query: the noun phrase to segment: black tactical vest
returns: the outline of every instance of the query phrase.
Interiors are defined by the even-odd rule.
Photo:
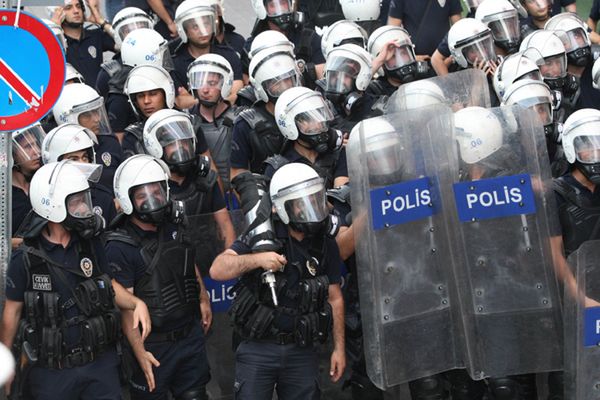
[[[578,249],[581,244],[586,241],[600,239],[600,204],[592,204],[580,189],[571,185],[562,177],[554,179],[554,189],[564,200],[559,209],[559,217],[563,232],[563,239],[566,256]]]
[[[129,222],[125,222],[121,227],[107,234],[107,242],[114,240],[133,245],[140,249],[140,253],[146,267],[145,275],[134,285],[134,294],[145,302],[149,310],[153,326],[160,330],[168,330],[170,325],[188,317],[199,314],[199,285],[197,281],[194,262],[194,249],[182,241],[180,234],[175,240],[166,240],[162,231],[158,230],[159,239],[142,238],[134,229]]]
[[[239,114],[239,118],[243,119],[249,124],[251,131],[248,138],[252,149],[252,157],[250,161],[250,171],[256,173],[262,173],[264,169],[264,161],[269,157],[280,153],[285,141],[277,126],[273,115],[269,114],[266,110],[264,104],[257,104],[252,108],[244,110]]]

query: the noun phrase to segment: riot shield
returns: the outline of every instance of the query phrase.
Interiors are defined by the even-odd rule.
[[[437,104],[444,104],[450,107],[455,111],[462,108],[473,106],[480,106],[488,109],[491,104],[489,85],[485,74],[482,70],[472,69],[467,69],[443,76],[425,79],[401,85],[390,97],[388,104],[388,113],[392,114]]]
[[[187,239],[192,241],[196,250],[196,263],[200,270],[207,290],[210,296],[213,315],[212,327],[206,337],[206,347],[212,378],[207,387],[210,399],[233,399],[234,376],[235,370],[235,354],[232,348],[232,340],[233,332],[227,312],[233,299],[228,290],[237,282],[233,280],[223,282],[212,280],[209,275],[209,269],[216,256],[226,249],[226,244],[244,231],[244,217],[241,210],[229,211],[230,226],[227,221],[219,223],[219,218],[212,214],[193,215],[187,217],[186,229]]]
[[[562,367],[562,329],[558,291],[551,253],[551,236],[560,235],[560,231],[550,231],[550,227],[556,227],[556,214],[543,129],[534,111],[513,107],[486,109],[475,107],[455,112],[454,129],[432,133],[440,140],[432,139],[433,149],[425,165],[437,165],[443,202],[448,225],[456,228],[456,234],[451,235],[454,261],[453,265],[459,294],[466,351],[464,358],[465,365],[473,379],[557,370]],[[441,135],[452,134],[451,145]],[[442,172],[451,171],[450,182]],[[438,160],[451,160],[446,166]]]
[[[449,260],[451,256],[444,227],[434,169],[423,164],[423,153],[430,147],[424,140],[451,126],[452,112],[447,106],[437,106],[362,121],[353,131],[347,149],[349,174],[352,185],[352,210],[364,344],[368,375],[375,385],[382,389],[455,368],[460,364],[459,347],[452,310],[453,306]]]
[[[573,272],[575,280],[573,285],[565,284],[564,309],[565,339],[565,399],[588,400],[596,400],[600,398],[600,328],[600,288],[598,284],[600,276],[600,241],[589,241],[582,244],[578,250],[570,255],[568,260]]]

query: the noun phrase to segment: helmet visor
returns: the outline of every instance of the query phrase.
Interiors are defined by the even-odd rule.
[[[552,104],[548,103],[548,99],[544,98],[534,98],[536,103],[528,107],[533,109],[536,113],[540,119],[541,123],[545,126],[551,124],[553,121]]]
[[[464,46],[461,51],[466,60],[467,60],[468,64],[472,65],[476,62],[485,62],[494,60],[496,57],[493,38],[492,39],[492,35],[487,35],[472,43]]]
[[[548,57],[544,59],[544,64],[539,66],[541,74],[544,78],[548,78],[552,79],[566,76],[567,71],[566,70],[567,66],[566,55],[564,54],[560,54],[554,56]]]
[[[414,50],[409,44],[404,46],[398,47],[395,48],[394,55],[388,60],[386,60],[385,64],[388,70],[393,70],[416,62]]]
[[[320,188],[322,189],[302,197],[289,200],[283,204],[291,222],[302,223],[321,222],[327,217],[329,212],[327,207],[326,198],[326,193],[324,187]]]
[[[577,136],[573,142],[574,145],[577,161],[588,164],[600,163],[600,136]]]
[[[60,162],[53,172],[50,178],[50,191],[49,189],[50,196],[53,196],[57,186],[60,183],[58,178],[60,175],[61,169],[66,165],[77,168],[85,177],[87,181],[96,183],[98,182],[102,172],[102,168],[100,165],[87,163],[74,162],[72,161],[66,160]]]
[[[109,121],[104,104],[103,98],[100,97],[87,103],[76,106],[72,109],[72,114],[77,116],[76,123],[90,130],[97,135],[112,135],[112,131],[110,126]]]
[[[291,70],[272,79],[265,80],[263,83],[263,87],[266,92],[273,98],[277,98],[286,90],[292,87],[295,87],[299,85],[299,78],[295,70]]]
[[[67,211],[69,215],[75,218],[87,218],[93,216],[93,208],[90,189],[89,188],[80,192],[74,193],[67,196],[66,201]]]
[[[197,69],[191,71],[188,75],[190,87],[193,89],[218,89],[219,91],[222,89],[224,82],[224,78],[222,73],[212,71],[202,70]]]
[[[590,46],[590,41],[585,31],[581,28],[577,28],[566,32],[566,40],[562,40],[565,46],[565,51],[570,52],[582,48]]]
[[[139,16],[141,17],[131,17],[127,19],[120,24],[116,28],[117,33],[121,41],[122,42],[129,33],[137,29],[145,28],[150,29],[154,28],[153,27],[151,22],[148,18]]]
[[[136,211],[142,214],[154,212],[168,205],[168,193],[165,182],[152,182],[133,187],[130,191],[130,196]]]
[[[42,144],[45,134],[40,124],[36,124],[24,130],[16,132],[12,135],[12,148],[14,163],[18,165],[25,162],[40,159]]]
[[[380,176],[385,175],[389,175],[400,170],[401,164],[399,148],[400,144],[397,138],[392,132],[387,132],[384,134],[378,135],[370,138],[366,145],[367,164],[370,175],[375,175]]]
[[[308,135],[313,135],[325,132],[329,129],[329,124],[334,118],[334,117],[331,111],[327,106],[323,105],[322,107],[300,113],[295,116],[295,123],[301,133]]]
[[[159,125],[149,128],[155,131],[156,137],[160,144],[163,148],[167,145],[177,140],[195,138],[195,135],[193,127],[190,121],[184,117],[177,118],[171,118],[166,120],[160,121]]]
[[[275,17],[291,13],[292,9],[291,0],[265,0],[263,4],[269,17]]]
[[[489,19],[488,26],[492,32],[495,41],[501,42],[508,41],[518,42],[520,35],[518,15],[515,9],[496,14]]]
[[[206,14],[206,12],[196,12],[198,13],[193,13],[186,17],[182,22],[183,29],[185,30],[186,34],[194,37],[209,36],[213,34],[215,30],[215,25],[214,14]]]
[[[535,70],[530,72],[529,72],[519,77],[515,80],[515,82],[522,79],[530,79],[540,81],[544,80],[539,70]]]

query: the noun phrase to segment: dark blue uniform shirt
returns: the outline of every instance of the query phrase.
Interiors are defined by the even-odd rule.
[[[592,72],[594,62],[592,59],[588,64],[584,70],[580,79],[580,95],[578,99],[575,107],[575,111],[585,108],[593,108],[598,109],[600,106],[600,90],[594,89],[593,85]]]
[[[249,137],[252,132],[250,125],[242,118],[237,118],[234,124],[232,132],[232,139],[230,164],[232,168],[249,169],[253,157],[252,152],[253,150],[251,146]],[[259,102],[253,107],[265,107],[265,103]],[[270,116],[273,118],[272,122],[275,130],[277,129],[274,117]]]
[[[201,214],[212,213],[220,210],[226,207],[222,192],[217,184],[215,184],[211,194],[204,197],[201,209]],[[192,179],[186,178],[181,186],[176,181],[169,180],[169,187],[172,194],[176,195],[186,190],[192,182]]]
[[[116,137],[111,135],[97,135],[98,143],[94,148],[96,153],[96,163],[102,166],[102,174],[99,181],[103,186],[113,192],[113,179],[117,168],[124,159],[123,153],[121,145]]]
[[[93,25],[84,28],[80,39],[78,40],[65,35],[67,42],[66,61],[79,71],[88,85],[93,86],[96,82],[100,67],[103,62],[103,51],[115,51],[115,44],[112,38],[97,26]]]
[[[91,194],[93,209],[94,213],[103,217],[105,221],[107,226],[117,214],[113,196],[112,192],[113,191],[100,184],[95,184],[91,186]]]
[[[32,209],[30,201],[28,195],[21,189],[13,185],[12,188],[12,233],[13,237],[26,216]]]

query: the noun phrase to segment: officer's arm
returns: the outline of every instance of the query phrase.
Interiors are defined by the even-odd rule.
[[[178,37],[176,26],[168,11],[167,11],[162,0],[147,0],[148,4],[152,10],[167,26],[171,34],[171,37]]]
[[[388,19],[387,24],[390,25],[398,26],[402,26],[402,19],[396,18],[389,16],[388,15]]]
[[[123,311],[127,310],[132,312],[130,320],[132,329],[137,331],[140,323],[142,326],[142,338],[145,339],[149,334],[151,330],[151,319],[146,304],[141,300],[132,294],[132,290],[126,289],[113,278],[112,282],[115,293],[115,300],[118,307]]]
[[[564,8],[566,12],[576,13],[577,12],[576,8],[576,4],[574,1],[573,3],[566,6]]]
[[[451,24],[453,24],[460,20],[462,18],[461,14],[455,14],[450,16],[450,20]]]
[[[219,210],[214,213],[215,222],[219,228],[221,237],[224,241],[226,249],[232,245],[236,238],[235,231],[228,210],[224,208]]]
[[[444,57],[439,50],[436,49],[432,56],[431,60],[431,64],[433,68],[438,76],[443,76],[448,75],[449,71],[448,70],[448,66],[445,61],[451,57]]]
[[[315,71],[316,73],[317,79],[321,79],[324,78],[325,74],[325,64],[317,64],[313,67],[315,67]]]
[[[331,379],[335,382],[341,378],[345,368],[345,347],[344,324],[344,303],[341,289],[339,284],[329,285],[328,296],[329,294],[328,301],[332,308],[333,318],[333,337],[334,347],[332,355],[332,365],[330,371]],[[334,359],[337,365],[334,365]]]
[[[244,172],[248,171],[248,169],[241,168],[237,168],[231,167],[230,170],[230,179],[231,181],[238,175]]]
[[[598,22],[590,17],[588,17],[587,24],[592,31],[592,32],[596,32],[597,23]]]
[[[346,226],[342,226],[339,231],[335,238],[337,244],[339,248],[340,254],[341,259],[345,261],[355,252],[354,230],[352,226],[348,227]]]
[[[23,302],[15,301],[7,299],[4,305],[3,315],[2,320],[2,327],[0,335],[0,340],[6,347],[10,349],[13,343],[14,337],[16,333],[22,310],[23,306]]]
[[[235,103],[237,99],[237,94],[239,90],[243,88],[244,84],[244,80],[234,80],[232,85],[231,92],[230,96],[226,99],[224,99],[228,101],[232,104],[236,104]]]
[[[213,280],[224,281],[237,278],[250,271],[261,268],[275,272],[280,270],[287,262],[285,257],[275,252],[265,252],[261,253],[240,255],[231,249],[227,249],[216,258],[210,268],[210,275]]]

